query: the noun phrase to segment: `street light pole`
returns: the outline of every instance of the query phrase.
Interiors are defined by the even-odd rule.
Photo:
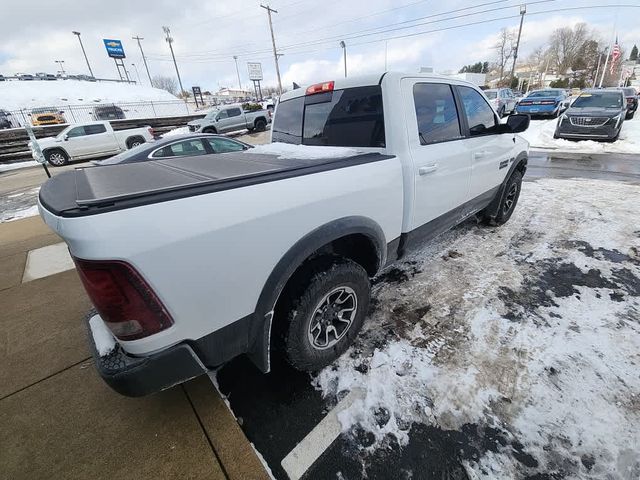
[[[136,75],[138,79],[138,83],[141,84],[141,80],[140,77],[139,72],[135,63],[130,64],[134,67],[136,74]]]
[[[170,34],[170,30],[168,26],[162,26],[163,30],[166,35],[166,40],[169,45],[174,64],[179,84],[181,96],[184,91],[181,80],[177,64],[172,46],[173,40]]]
[[[73,31],[72,33],[77,36],[88,68],[90,73],[91,78],[92,77],[94,76],[84,48],[81,38],[81,33],[77,31]]]
[[[520,16],[521,14],[519,29],[516,44],[514,51],[514,55],[512,67],[510,77],[510,83],[513,78],[515,73],[515,69],[517,58],[523,23],[524,17],[526,13],[526,4],[520,5]]]
[[[65,72],[63,64],[64,64],[64,60],[55,60],[55,63],[59,64],[60,68],[60,71],[62,75],[65,75],[66,72]]]
[[[346,49],[346,45],[344,41],[340,41],[340,46],[341,46],[343,50],[344,69],[344,73],[345,79],[347,76],[347,60]]]
[[[267,10],[272,43],[274,57],[278,82],[278,89],[279,95],[282,95],[282,88],[280,72],[279,67],[278,56],[276,48],[275,39],[273,30],[271,13],[278,13],[277,10],[271,9],[269,5],[266,6],[261,4],[260,7]]]
[[[145,55],[141,45],[141,40],[145,39],[144,38],[137,36],[131,38],[137,40],[138,45],[140,50],[145,68],[148,75],[149,82],[151,87],[153,87],[153,83],[150,74]]]
[[[235,55],[233,56],[235,63],[236,69],[238,81],[239,88],[240,92],[242,89],[240,77],[237,60],[238,57]]]

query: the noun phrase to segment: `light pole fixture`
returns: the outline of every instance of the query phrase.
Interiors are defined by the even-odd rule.
[[[56,63],[59,65],[60,69],[60,73],[63,75],[65,75],[66,72],[65,72],[63,64],[64,64],[64,60],[55,60],[55,64]]]
[[[344,69],[344,73],[345,79],[347,76],[347,62],[346,45],[344,41],[340,41],[340,45],[343,50]]]
[[[184,88],[183,88],[178,68],[173,49],[172,44],[174,40],[171,36],[170,32],[170,28],[167,26],[163,26],[162,28],[166,36],[165,40],[169,45],[175,68],[180,88],[180,96],[184,95]]]
[[[94,76],[84,48],[81,38],[81,33],[77,31],[72,31],[72,34],[76,35],[79,41],[87,66],[89,70],[90,76],[92,77]]]

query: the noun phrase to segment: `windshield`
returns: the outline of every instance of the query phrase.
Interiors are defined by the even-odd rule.
[[[531,92],[528,96],[529,98],[542,97],[556,97],[561,95],[561,92],[557,90],[547,90],[543,91],[537,91]]]
[[[484,92],[488,99],[493,99],[497,98],[497,91],[492,91],[488,90]]]
[[[609,93],[585,94],[580,95],[573,103],[572,107],[583,108],[622,108],[622,95],[617,92],[611,92]]]
[[[219,112],[219,110],[213,110],[206,114],[207,115],[203,118],[209,120],[210,120],[214,118]]]

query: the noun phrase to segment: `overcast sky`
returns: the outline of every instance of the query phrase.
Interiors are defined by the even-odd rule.
[[[176,76],[161,26],[169,25],[174,41],[174,47],[184,87],[199,85],[205,90],[216,90],[222,86],[238,87],[233,55],[237,55],[242,85],[249,86],[246,61],[262,62],[265,79],[263,84],[276,85],[275,71],[266,12],[257,0],[127,0],[32,0],[26,1],[0,0],[0,74],[57,72],[56,60],[64,60],[65,69],[71,73],[89,73],[73,30],[79,30],[96,77],[117,78],[114,61],[106,57],[102,38],[122,39],[127,57],[125,61],[133,77],[137,78],[132,62],[136,65],[143,84],[148,82],[137,44],[131,37],[141,35],[151,74]],[[520,1],[450,0],[446,2],[429,0],[273,0],[270,5],[279,12],[273,15],[276,41],[281,57],[282,84],[289,87],[293,81],[303,84],[330,79],[343,74],[341,39],[346,41],[349,74],[383,71],[385,64],[385,46],[388,70],[416,71],[422,66],[433,66],[437,71],[457,70],[464,64],[495,59],[491,48],[501,27],[517,27]],[[604,41],[609,42],[615,25],[623,47],[628,53],[634,43],[640,43],[640,8],[583,8],[589,6],[640,3],[620,0],[536,0],[528,3],[522,37],[520,59],[544,42],[555,28],[584,21],[598,31]]]

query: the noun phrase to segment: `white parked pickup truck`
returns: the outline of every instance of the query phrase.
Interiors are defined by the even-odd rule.
[[[74,124],[67,127],[55,137],[49,137],[37,140],[40,147],[48,163],[54,166],[61,166],[66,164],[71,160],[76,160],[103,157],[117,154],[153,139],[153,128],[145,127],[114,131],[109,121],[95,121],[81,124]],[[37,159],[37,155],[32,148],[33,157]]]
[[[354,340],[368,312],[371,276],[431,238],[475,214],[487,224],[500,225],[508,220],[515,210],[528,157],[528,143],[517,134],[528,127],[528,115],[513,115],[503,124],[480,89],[467,82],[425,74],[390,73],[331,81],[285,93],[276,108],[271,144],[244,151],[216,155],[215,161],[198,156],[66,171],[47,181],[39,192],[39,208],[44,221],[66,241],[83,283],[97,311],[90,319],[91,343],[100,375],[116,390],[127,395],[141,395],[167,388],[214,368],[240,354],[247,354],[262,371],[269,371],[271,353],[284,356],[297,369],[312,371],[322,368],[343,353]]]

